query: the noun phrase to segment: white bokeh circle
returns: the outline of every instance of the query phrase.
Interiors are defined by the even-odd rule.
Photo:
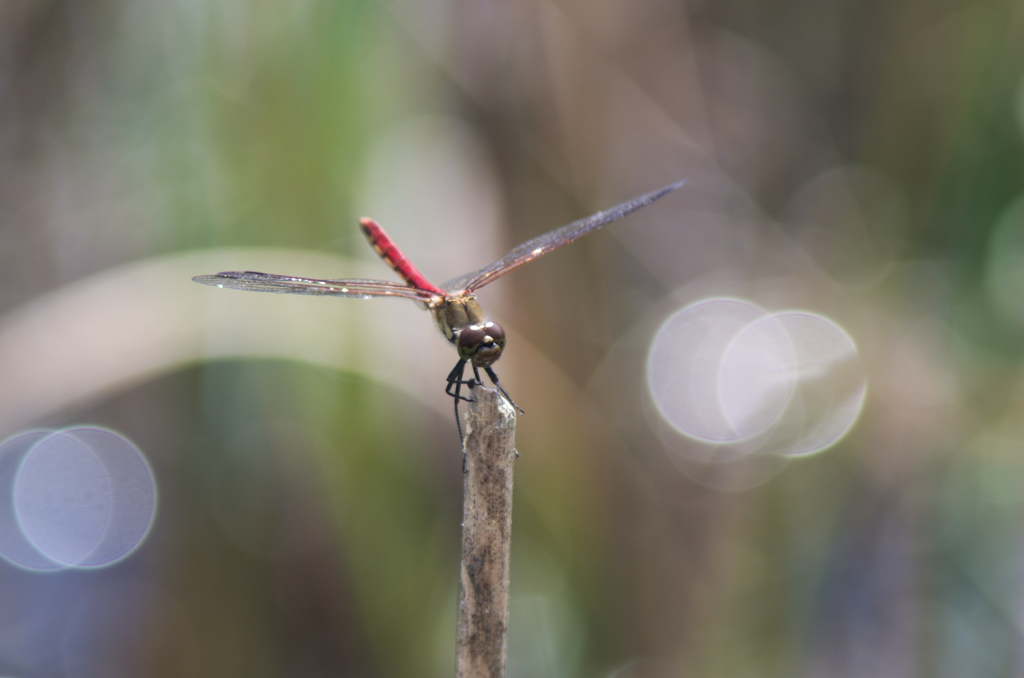
[[[654,335],[648,355],[646,372],[649,394],[661,417],[677,432],[706,446],[729,447],[730,453],[709,455],[704,446],[691,446],[693,459],[732,461],[749,453],[800,456],[815,453],[832,445],[850,430],[860,413],[866,392],[866,381],[854,340],[837,323],[823,316],[801,311],[770,313],[749,302],[733,298],[711,298],[691,304],[671,315]]]
[[[142,543],[153,523],[156,506],[156,485],[151,468],[138,448],[119,433],[97,427],[78,427],[57,431],[31,431],[14,436],[0,443],[0,496],[7,499],[0,502],[0,557],[22,568],[43,571],[69,567],[90,568],[106,566],[124,559]]]

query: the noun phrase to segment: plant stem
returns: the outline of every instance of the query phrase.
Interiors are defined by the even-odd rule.
[[[474,400],[467,408],[466,422],[463,531],[457,637],[457,678],[499,678],[505,675],[513,469],[516,453],[514,446],[515,411],[495,390],[478,386],[472,389]]]

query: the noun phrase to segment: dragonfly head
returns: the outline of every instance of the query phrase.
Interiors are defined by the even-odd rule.
[[[471,361],[475,367],[488,367],[498,360],[502,353],[506,343],[506,337],[505,332],[501,326],[493,322],[465,326],[459,333],[456,343],[458,354],[461,359]]]

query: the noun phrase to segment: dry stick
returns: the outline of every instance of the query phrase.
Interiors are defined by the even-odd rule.
[[[513,482],[515,415],[513,408],[494,390],[478,386],[471,390],[475,400],[468,405],[466,421],[463,530],[457,636],[457,678],[499,678],[505,674],[512,494]]]

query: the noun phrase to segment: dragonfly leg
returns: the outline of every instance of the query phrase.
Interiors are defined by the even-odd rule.
[[[459,400],[457,394],[453,401],[454,405],[454,414],[460,441],[463,445],[463,472],[466,473],[466,465],[464,441],[464,436],[462,431],[458,404],[459,406]]]
[[[462,359],[454,367],[446,379],[447,383],[446,394],[455,398],[456,403],[460,400],[468,402],[472,402],[474,398],[466,397],[461,395],[461,385],[467,385],[472,386],[479,382],[479,380],[465,380],[462,378],[467,360]]]
[[[460,439],[460,442],[464,443],[464,435],[461,426],[461,421],[459,413],[459,401],[473,402],[473,398],[460,395],[462,385],[467,385],[471,387],[477,383],[479,383],[479,379],[471,379],[467,380],[463,379],[465,367],[467,360],[461,359],[455,366],[448,375],[447,380],[446,394],[453,396],[455,418]],[[466,472],[465,450],[464,450],[463,471]]]
[[[497,376],[491,367],[488,366],[484,368],[486,372],[501,395],[521,414],[525,414],[525,412],[516,404],[505,390],[500,384]],[[479,375],[477,375],[478,379]]]

